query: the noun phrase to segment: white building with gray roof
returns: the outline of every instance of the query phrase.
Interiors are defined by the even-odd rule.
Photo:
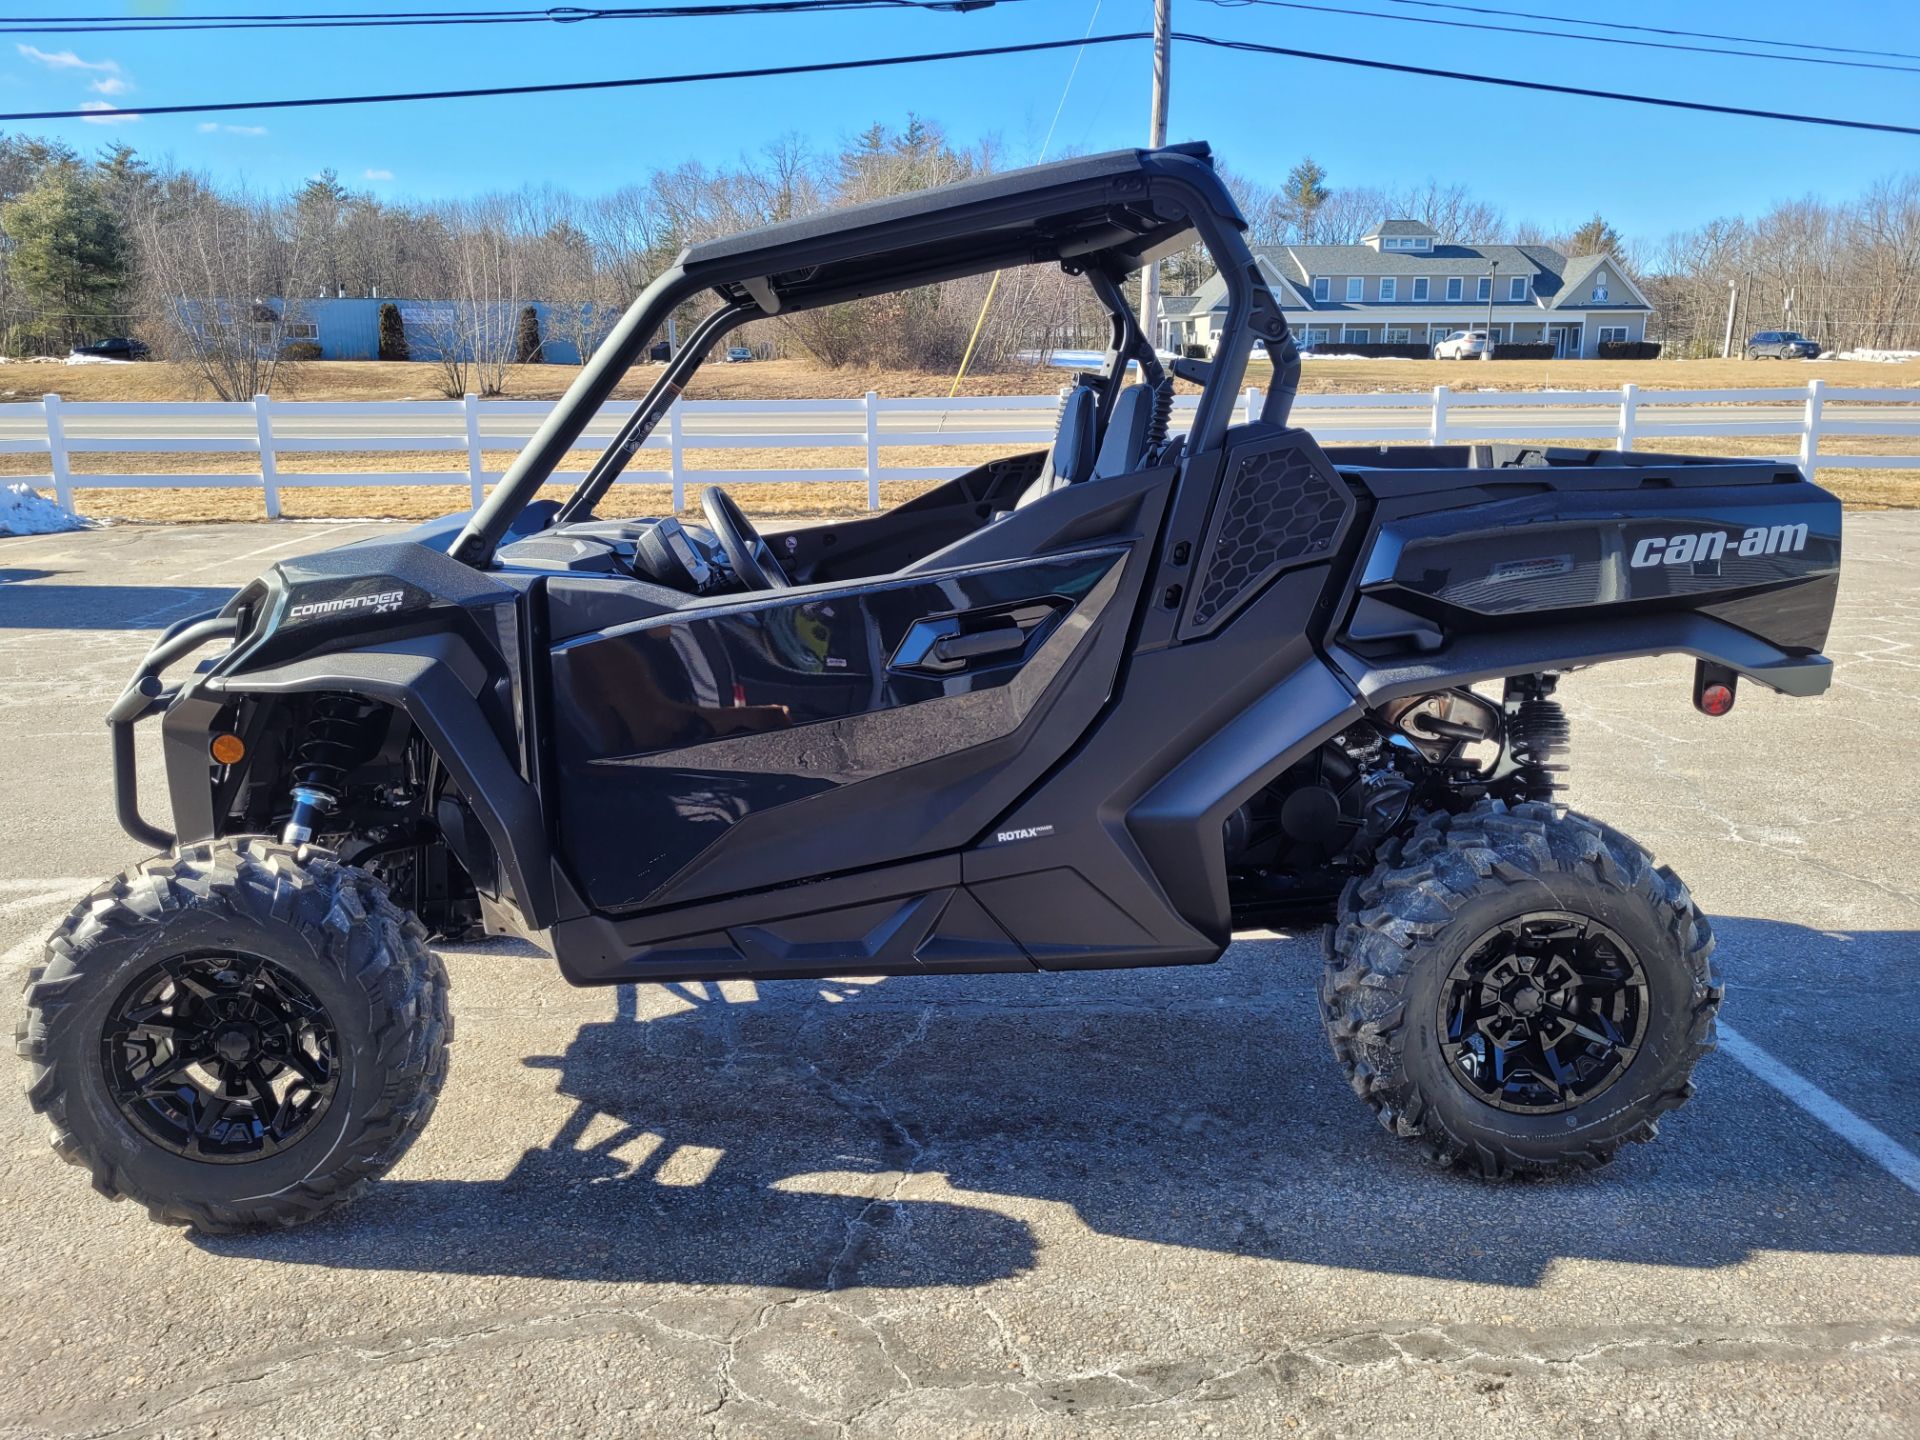
[[[1428,347],[1458,330],[1489,328],[1496,343],[1549,344],[1563,358],[1592,358],[1605,341],[1642,341],[1651,306],[1614,256],[1596,255],[1570,258],[1549,247],[1536,245],[1464,245],[1445,240],[1434,229],[1411,219],[1388,219],[1354,245],[1278,245],[1253,249],[1302,349],[1337,350],[1344,344],[1400,344]],[[1216,274],[1193,295],[1163,298],[1160,342],[1170,347],[1200,344],[1211,352],[1225,315],[1225,286]]]

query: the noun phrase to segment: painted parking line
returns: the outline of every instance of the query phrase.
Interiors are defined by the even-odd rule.
[[[1719,1049],[1881,1167],[1915,1193],[1920,1193],[1920,1158],[1723,1022],[1718,1025]]]
[[[50,888],[42,892],[6,901],[0,904],[0,920],[52,904],[70,901],[77,891],[81,892],[90,887],[79,881],[74,885],[63,885],[58,889]]]

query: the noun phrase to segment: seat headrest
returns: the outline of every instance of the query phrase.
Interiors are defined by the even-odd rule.
[[[1097,479],[1130,473],[1139,467],[1145,457],[1155,406],[1155,395],[1152,387],[1139,382],[1126,387],[1119,395],[1088,478]]]
[[[1091,473],[1095,458],[1095,438],[1097,419],[1097,396],[1091,388],[1077,385],[1064,400],[1054,442],[1048,458],[1049,479],[1054,483],[1047,488],[1083,481]]]

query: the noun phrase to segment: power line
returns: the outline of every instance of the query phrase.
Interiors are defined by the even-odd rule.
[[[1451,3],[1440,0],[1383,0],[1384,3],[1413,7],[1548,21],[1583,26],[1690,38],[1715,40],[1837,53],[1920,60],[1920,53],[1832,45],[1656,26],[1604,20],[1586,19],[1493,7]]]
[[[1500,87],[1699,112],[1776,120],[1784,122],[1920,136],[1920,127],[1719,104],[1534,81],[1361,58],[1176,31],[1175,40],[1231,50]]]
[[[725,0],[721,3],[591,7],[562,6],[533,9],[437,11],[382,11],[252,15],[218,14],[169,16],[165,18],[45,16],[13,17],[0,24],[0,34],[84,34],[93,35],[190,31],[390,28],[465,25],[573,24],[599,20],[676,19],[818,13],[889,9],[961,13],[1024,0]]]
[[[836,60],[669,75],[353,95],[117,107],[110,110],[69,109],[0,113],[0,122],[77,119],[96,121],[116,116],[143,116],[277,110],[613,90],[888,68],[955,60],[1052,51],[1088,45],[1112,45],[1152,39],[1150,32],[1134,32],[870,58]],[[1173,32],[1174,41],[1240,52],[1505,88],[1699,112],[1857,130],[1920,136],[1920,127],[1644,95],[1383,61],[1186,32]]]
[[[1750,58],[1800,64],[1920,74],[1920,67],[1863,60],[1854,60],[1805,55],[1786,55],[1726,46],[1701,46],[1668,41],[1632,39],[1619,36],[1586,35],[1568,31],[1408,15],[1397,15],[1337,6],[1307,3],[1302,0],[1205,0],[1219,8],[1236,9],[1254,6],[1454,29],[1540,37],[1624,47]]]

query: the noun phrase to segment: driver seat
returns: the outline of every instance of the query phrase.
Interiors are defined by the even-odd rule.
[[[1016,511],[1069,485],[1129,473],[1144,461],[1155,406],[1153,387],[1138,382],[1121,390],[1104,434],[1095,450],[1098,397],[1092,387],[1076,386],[1064,400],[1055,438],[1042,473],[1018,496],[1013,507]]]

